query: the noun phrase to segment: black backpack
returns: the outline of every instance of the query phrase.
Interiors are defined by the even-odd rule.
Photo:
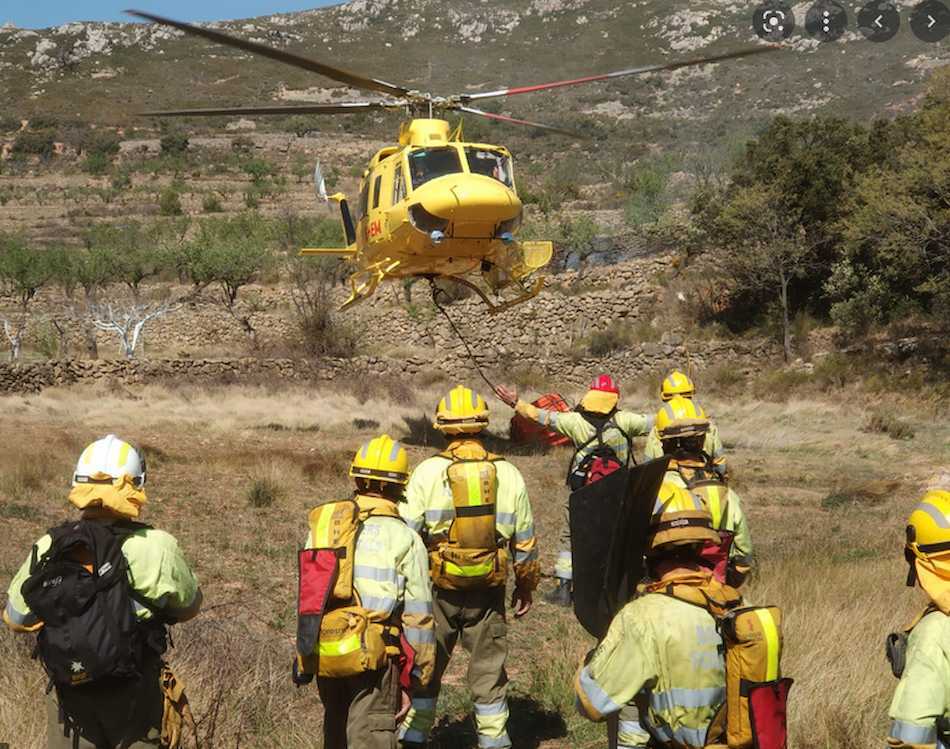
[[[633,457],[632,438],[618,426],[614,419],[616,410],[605,416],[579,411],[585,420],[595,429],[595,434],[588,440],[577,448],[571,462],[567,479],[567,483],[572,492],[605,477],[617,470],[628,467]],[[603,434],[608,427],[616,428],[627,441],[627,460],[622,462],[614,448],[604,441]],[[578,456],[596,441],[597,445],[574,466]]]
[[[52,542],[49,551],[40,558],[34,545],[30,574],[21,589],[25,602],[44,624],[38,635],[36,652],[56,688],[72,687],[110,680],[134,679],[141,676],[144,658],[148,650],[161,654],[166,648],[166,628],[157,615],[152,621],[140,623],[133,609],[133,600],[155,612],[151,606],[133,591],[128,581],[128,564],[121,550],[122,544],[129,536],[149,526],[128,522],[108,524],[91,520],[79,520],[49,529]]]

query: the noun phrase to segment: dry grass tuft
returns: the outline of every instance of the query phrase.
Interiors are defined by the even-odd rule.
[[[914,428],[907,422],[892,414],[880,412],[876,412],[869,415],[864,424],[862,431],[870,433],[880,433],[885,434],[891,438],[897,440],[910,440],[914,438],[915,434]]]

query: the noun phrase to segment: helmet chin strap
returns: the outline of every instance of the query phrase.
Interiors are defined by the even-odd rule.
[[[916,567],[916,558],[909,550],[905,550],[905,556],[908,562],[908,574],[906,580],[906,587],[915,587],[918,581],[918,577]]]

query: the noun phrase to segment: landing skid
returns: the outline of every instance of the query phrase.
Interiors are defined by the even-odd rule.
[[[544,287],[544,278],[536,279],[530,288],[525,288],[523,294],[513,299],[498,303],[493,302],[479,286],[469,280],[456,276],[422,276],[430,280],[447,280],[461,285],[475,292],[488,308],[490,314],[496,314],[528,301],[536,297]]]
[[[340,309],[345,310],[373,295],[382,281],[398,268],[400,261],[391,260],[387,258],[351,275],[349,280],[351,289],[350,297],[341,305]]]

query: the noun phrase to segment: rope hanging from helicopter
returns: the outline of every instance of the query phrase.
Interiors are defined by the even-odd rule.
[[[474,366],[478,374],[490,388],[493,394],[497,394],[498,388],[485,373],[482,366],[479,362],[469,344],[445,308],[439,301],[439,296],[448,294],[446,291],[438,286],[434,278],[430,278],[429,282],[432,295],[433,304],[444,317],[465,349],[469,358]]]

